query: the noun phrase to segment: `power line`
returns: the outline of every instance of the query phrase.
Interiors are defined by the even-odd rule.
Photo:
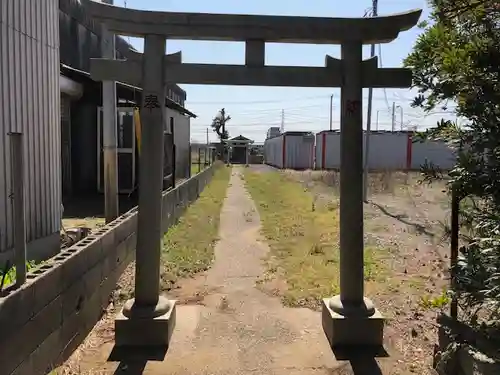
[[[297,101],[316,99],[324,97],[324,95],[319,96],[314,96],[294,98],[290,99],[276,100],[270,100],[248,101],[202,101],[198,102],[194,101],[186,101],[190,104],[203,105],[215,105],[223,103],[230,105],[231,104],[260,104],[275,103],[279,103]]]
[[[327,95],[304,97],[300,98],[286,99],[281,100],[253,101],[212,101],[208,102],[198,101],[191,101],[187,100],[185,105],[227,105],[225,106],[234,105],[250,105],[259,104],[280,103],[289,102],[310,100],[315,99],[325,99],[330,98],[331,94],[325,94]],[[386,94],[384,97],[378,97],[374,96],[372,100],[387,100]],[[401,99],[401,97],[397,97],[398,100],[404,100],[410,102],[413,100],[411,99]],[[340,98],[340,94],[333,94],[333,98]],[[366,96],[362,97],[366,99]]]

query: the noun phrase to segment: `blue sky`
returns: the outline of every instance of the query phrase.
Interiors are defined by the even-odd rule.
[[[260,143],[264,140],[267,129],[271,126],[280,126],[283,111],[285,130],[306,130],[316,132],[329,128],[330,95],[334,94],[333,109],[333,128],[339,128],[339,89],[294,88],[182,85],[187,93],[186,107],[199,116],[191,122],[191,137],[193,141],[204,141],[212,119],[221,107],[225,107],[232,119],[227,126],[231,136],[244,135]],[[126,0],[126,6],[130,8],[154,10],[195,12],[263,14],[280,15],[346,17],[362,17],[366,9],[372,5],[370,0],[353,0],[349,1],[333,0],[264,0],[242,1],[220,0],[203,1],[197,0]],[[391,129],[391,115],[389,109],[394,101],[398,107],[396,118],[399,128],[402,108],[404,126],[416,126],[420,129],[435,125],[440,115],[424,117],[422,112],[411,108],[410,102],[414,95],[411,90],[374,90],[372,127],[374,128],[378,112],[378,129]],[[184,41],[169,40],[167,44],[167,53],[182,51],[183,62],[244,64],[244,43]],[[326,53],[337,57],[341,54],[338,46],[321,45],[266,44],[266,65],[279,65],[323,66]],[[421,31],[417,27],[401,34],[396,41],[381,46],[382,66],[387,67],[399,67],[412,48],[417,37]],[[379,0],[379,15],[395,13],[420,8],[424,10],[422,19],[427,18],[428,12],[425,0]],[[142,52],[142,39],[128,38],[135,47]],[[210,130],[210,141],[216,141],[216,135]],[[115,5],[124,6],[124,0],[115,0]],[[365,46],[365,56],[369,57],[369,46]]]

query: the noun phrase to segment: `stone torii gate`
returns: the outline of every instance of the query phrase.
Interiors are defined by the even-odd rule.
[[[162,157],[164,110],[161,105],[167,83],[194,84],[314,87],[341,87],[341,156],[340,215],[340,295],[323,300],[323,328],[331,346],[354,345],[381,345],[383,340],[383,319],[370,300],[364,297],[364,267],[362,169],[362,87],[385,88],[406,88],[411,86],[411,71],[400,68],[378,68],[376,57],[363,61],[362,44],[387,43],[395,39],[400,33],[415,26],[421,14],[421,10],[381,17],[367,18],[333,18],[179,13],[132,10],[89,1],[86,5],[92,17],[101,22],[113,33],[144,38],[144,53],[127,60],[93,59],[91,66],[91,76],[97,80],[119,81],[143,88],[142,118],[143,128],[136,263],[135,300],[128,301],[115,323],[115,341],[117,345],[167,345],[175,323],[175,302],[159,296],[161,234]],[[243,41],[246,45],[244,65],[230,65],[182,63],[180,54],[166,56],[166,41],[170,39],[233,41]],[[320,44],[341,44],[341,60],[326,55],[325,67],[265,66],[265,42]]]

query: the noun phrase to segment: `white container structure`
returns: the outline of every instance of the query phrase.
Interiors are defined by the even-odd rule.
[[[449,169],[454,165],[454,155],[453,150],[444,143],[435,141],[413,142],[412,132],[373,131],[370,136],[370,145],[368,163],[368,168],[375,170],[412,170],[419,169],[426,161],[435,165],[444,170]],[[323,131],[316,134],[316,169],[340,169],[340,131]],[[364,137],[363,144],[365,143],[366,137]]]
[[[313,169],[314,165],[314,147],[315,139],[313,134],[306,132],[286,132],[281,135],[273,138],[267,139],[264,144],[264,156],[266,164],[282,169],[291,169],[300,170]]]
[[[455,154],[453,150],[443,142],[431,141],[433,142],[427,141],[422,143],[418,142],[413,143],[410,150],[411,152],[409,159],[411,163],[411,169],[418,169],[427,162],[431,163],[443,170],[450,170],[455,164]]]
[[[336,169],[340,167],[340,131],[336,130],[332,130],[328,131],[326,130],[320,132],[316,134],[316,163],[315,165],[316,169]]]

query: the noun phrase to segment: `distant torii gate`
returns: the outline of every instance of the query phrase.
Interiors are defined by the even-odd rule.
[[[164,97],[166,83],[271,86],[316,87],[341,87],[341,151],[340,220],[340,295],[323,301],[323,327],[331,346],[346,345],[381,345],[383,340],[383,319],[370,300],[364,298],[363,250],[362,141],[362,87],[385,88],[406,88],[411,86],[411,71],[401,68],[378,68],[377,58],[362,61],[362,44],[387,43],[395,39],[400,33],[416,25],[422,10],[382,17],[366,18],[332,18],[156,12],[127,9],[88,1],[87,6],[92,17],[105,24],[110,31],[122,35],[145,37],[144,52],[128,60],[92,59],[91,74],[94,79],[120,81],[136,86],[142,86],[144,91],[141,114],[143,126],[136,263],[135,300],[128,301],[115,323],[115,341],[117,345],[151,345],[168,344],[175,320],[175,303],[159,296],[161,233],[162,163],[164,110],[158,99]],[[246,43],[245,65],[230,65],[182,63],[180,53],[166,56],[166,38],[194,40],[241,41]],[[341,60],[327,56],[324,67],[265,66],[265,42],[320,44],[341,44]]]

